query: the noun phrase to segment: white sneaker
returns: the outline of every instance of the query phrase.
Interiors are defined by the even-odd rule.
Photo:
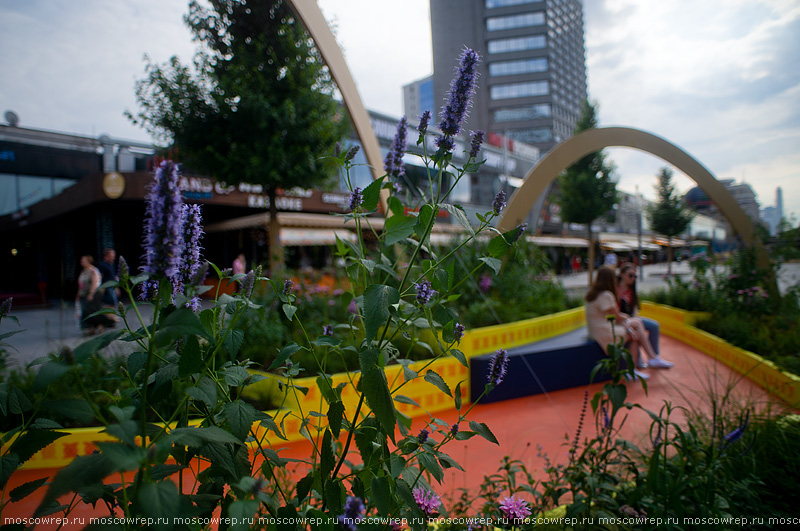
[[[636,369],[634,369],[634,375],[644,380],[648,380],[650,378],[649,374],[645,373],[642,372]]]
[[[652,368],[657,368],[668,369],[673,367],[674,363],[664,360],[660,356],[650,360],[649,365]]]
[[[637,368],[641,369],[645,369],[649,368],[648,362],[643,360],[640,360],[636,365]]]

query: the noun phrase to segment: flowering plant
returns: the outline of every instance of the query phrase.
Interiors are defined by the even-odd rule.
[[[101,404],[87,388],[79,406],[96,419],[115,440],[96,443],[97,452],[77,458],[53,477],[35,515],[68,514],[78,502],[106,505],[110,516],[124,516],[122,528],[133,528],[142,517],[154,528],[205,528],[213,515],[228,518],[231,529],[268,528],[279,518],[305,529],[304,518],[318,519],[323,528],[357,529],[366,516],[382,516],[421,530],[430,516],[446,512],[431,482],[442,482],[445,468],[460,466],[444,449],[447,442],[479,436],[498,442],[486,424],[469,421],[469,429],[459,429],[470,410],[462,411],[462,381],[453,390],[431,366],[435,359],[415,368],[391,340],[431,330],[439,358],[449,356],[466,366],[468,361],[457,346],[466,329],[449,303],[457,297],[458,282],[453,275],[454,254],[482,231],[496,232],[474,270],[499,271],[502,259],[524,231],[522,226],[501,235],[491,224],[506,202],[502,198],[472,226],[463,209],[446,201],[457,181],[478,169],[482,132],[472,133],[467,163],[460,167],[452,163],[455,146],[475,88],[479,54],[467,49],[463,53],[436,138],[437,152],[421,156],[430,181],[408,210],[394,190],[402,173],[408,123],[402,119],[385,165],[386,174],[363,188],[350,185],[355,149],[336,155],[351,193],[351,212],[343,216],[356,222],[358,242],[337,241],[337,253],[350,280],[344,303],[352,308],[347,322],[314,331],[306,329],[292,282],[266,279],[258,269],[234,275],[200,259],[201,236],[199,208],[183,205],[177,187],[180,168],[167,160],[158,167],[147,201],[144,268],[137,276],[121,257],[119,279],[103,286],[123,290],[132,305],[101,311],[118,313],[128,329],[106,333],[79,346],[70,359],[44,360],[36,383],[44,389],[68,372],[80,373],[81,366],[117,338],[135,346],[116,377],[126,379],[130,389]],[[262,310],[251,300],[255,285],[268,284],[280,302],[280,313],[301,330],[301,341],[271,346],[280,351],[270,368],[281,373],[286,398],[308,392],[294,383],[299,373],[291,358],[303,351],[313,357],[321,402],[315,411],[280,409],[275,416],[259,411],[241,397],[243,388],[265,377],[248,372],[251,362],[239,356],[244,333],[236,324],[249,312]],[[17,465],[64,434],[56,423],[38,417],[38,405],[14,407],[13,414],[27,413],[3,457],[3,486]],[[418,378],[451,398],[460,416],[453,426],[431,417],[417,433],[410,432],[410,420],[394,404],[410,402],[401,389]],[[266,440],[268,432],[285,439],[285,420],[296,416],[313,452],[303,461],[306,474],[293,485],[280,472],[288,462]],[[447,210],[469,236],[457,247],[439,256],[428,244],[440,209]],[[212,305],[203,309],[198,300],[207,271],[240,284],[236,295],[216,294]],[[348,373],[346,382],[335,385],[328,367],[329,358],[358,358],[359,370]],[[507,359],[505,351],[497,353],[484,393],[502,383]],[[375,224],[382,190],[388,190],[380,235]],[[430,114],[422,116],[417,144],[425,145]],[[174,392],[179,394],[178,404],[166,413],[160,406]],[[402,365],[402,380],[386,377],[389,365]],[[366,245],[364,232],[376,233],[378,246]],[[342,334],[359,339],[355,345],[343,346]],[[142,318],[142,305],[151,306],[152,321]],[[74,503],[59,505],[63,495],[74,493]],[[25,487],[26,495],[43,486],[44,481]],[[445,173],[454,174],[454,182],[445,187]],[[3,388],[4,396],[17,396],[18,390]],[[509,502],[515,514],[523,514],[522,506]],[[344,398],[345,393],[356,396],[353,405]],[[134,326],[133,314],[144,326]]]

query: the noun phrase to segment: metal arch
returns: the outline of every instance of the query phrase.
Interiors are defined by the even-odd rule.
[[[555,147],[534,167],[527,174],[522,185],[511,197],[498,226],[502,230],[510,230],[524,221],[535,201],[561,172],[584,156],[608,147],[631,147],[659,157],[676,167],[695,181],[699,186],[718,207],[732,227],[748,245],[756,241],[754,224],[723,185],[698,161],[673,144],[655,135],[637,129],[620,127],[587,129]]]
[[[370,119],[340,48],[328,24],[315,0],[285,0],[297,15],[313,40],[329,70],[333,79],[338,87],[359,139],[372,172],[374,180],[381,177],[382,157],[379,143],[372,127]],[[386,203],[390,191],[383,189],[381,193],[381,202],[386,212]]]

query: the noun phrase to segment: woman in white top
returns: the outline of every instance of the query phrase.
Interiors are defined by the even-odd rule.
[[[652,347],[647,340],[645,331],[641,321],[637,319],[630,319],[629,315],[622,313],[619,309],[617,302],[616,276],[614,268],[607,266],[599,268],[593,284],[586,295],[585,316],[590,337],[599,343],[603,350],[607,353],[607,346],[614,342],[614,338],[622,338],[632,354],[634,365],[638,366],[639,349],[643,348],[649,355],[655,357]],[[644,379],[648,379],[649,375],[636,369],[633,373]],[[615,317],[612,333],[612,324],[608,320],[608,316]]]

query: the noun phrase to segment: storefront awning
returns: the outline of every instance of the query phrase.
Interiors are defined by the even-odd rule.
[[[280,242],[282,246],[290,247],[293,246],[310,246],[335,245],[337,236],[341,240],[356,242],[358,237],[352,232],[345,229],[324,229],[302,228],[281,228],[280,233]]]
[[[584,248],[588,248],[588,241],[582,238],[570,237],[546,236],[527,236],[526,240],[539,246],[544,247]]]

